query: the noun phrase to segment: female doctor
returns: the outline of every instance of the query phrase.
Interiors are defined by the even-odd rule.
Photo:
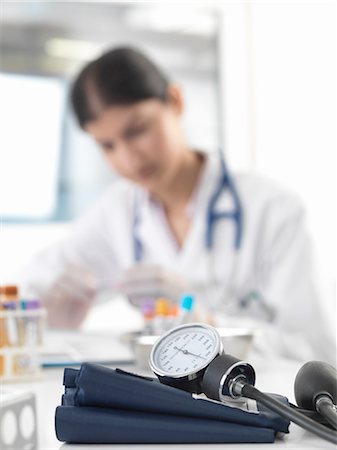
[[[55,326],[79,326],[93,302],[97,289],[116,274],[131,268],[137,263],[165,268],[170,272],[178,273],[200,292],[204,289],[204,307],[217,312],[216,318],[254,316],[266,323],[269,330],[261,346],[268,342],[272,351],[306,359],[314,356],[324,360],[331,359],[322,312],[313,281],[307,237],[303,227],[303,210],[298,200],[269,181],[250,175],[234,175],[229,173],[221,153],[211,155],[199,149],[190,149],[182,131],[180,121],[184,106],[181,91],[145,56],[133,48],[116,48],[88,64],[79,75],[72,88],[71,101],[79,124],[98,144],[107,163],[120,179],[112,184],[86,215],[76,222],[70,235],[64,240],[36,257],[32,270],[26,272],[26,284],[41,296],[49,311],[49,323]]]

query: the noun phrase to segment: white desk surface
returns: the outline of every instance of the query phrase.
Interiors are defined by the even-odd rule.
[[[39,446],[37,450],[51,450],[63,448],[71,450],[95,448],[120,450],[119,449],[137,448],[137,450],[162,448],[166,450],[193,449],[198,448],[202,449],[217,448],[222,448],[239,450],[257,448],[262,448],[262,444],[199,444],[179,445],[175,444],[155,445],[111,445],[72,445],[59,442],[55,436],[54,425],[54,415],[56,406],[60,404],[63,388],[62,384],[63,374],[63,369],[57,368],[44,369],[44,375],[42,380],[29,383],[13,383],[9,387],[28,390],[35,393],[37,398],[38,431],[39,441]],[[294,403],[293,384],[297,372],[302,365],[301,362],[282,360],[268,360],[252,355],[249,360],[254,366],[257,374],[256,387],[265,392],[275,392],[286,396]],[[323,440],[300,428],[294,424],[290,425],[290,433],[272,444],[263,444],[263,450],[278,448],[311,450],[309,449],[336,449],[335,445]],[[146,374],[146,372],[137,370],[137,368],[130,366],[119,366],[126,370]]]

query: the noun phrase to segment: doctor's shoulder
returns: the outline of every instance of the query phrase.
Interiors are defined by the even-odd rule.
[[[268,215],[268,212],[284,218],[298,216],[305,217],[305,209],[303,201],[299,195],[281,182],[264,175],[247,173],[238,173],[233,176],[242,203],[243,209],[247,212],[251,211],[255,215]]]

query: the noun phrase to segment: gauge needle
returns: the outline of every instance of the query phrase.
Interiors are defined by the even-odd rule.
[[[182,349],[176,346],[174,346],[174,349],[178,350],[184,353],[185,354],[189,354],[203,359],[207,359],[199,355],[193,353],[185,349]]]

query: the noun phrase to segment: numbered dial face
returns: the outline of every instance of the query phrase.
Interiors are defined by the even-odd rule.
[[[220,336],[214,328],[198,324],[188,324],[176,328],[167,333],[156,342],[152,350],[150,358],[150,365],[153,371],[158,375],[176,378],[186,376],[195,373],[204,368],[212,361],[219,352],[221,347]]]

